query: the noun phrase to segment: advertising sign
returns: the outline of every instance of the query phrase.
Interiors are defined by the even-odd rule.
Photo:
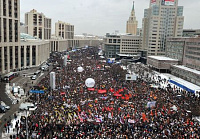
[[[162,5],[164,5],[171,6],[169,5],[173,6],[174,4],[174,0],[162,0]]]
[[[156,3],[156,0],[151,0],[151,4],[154,3]]]
[[[151,0],[151,5],[155,5],[156,4],[156,0]]]
[[[44,91],[42,90],[30,90],[30,93],[42,93],[43,95]]]

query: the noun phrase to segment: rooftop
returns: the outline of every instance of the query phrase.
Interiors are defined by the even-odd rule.
[[[200,71],[193,69],[180,65],[173,65],[173,66],[184,70],[189,71],[196,74],[200,75]]]
[[[27,40],[38,40],[38,39],[28,34],[24,33],[20,33],[20,39],[22,40],[26,39]]]
[[[168,57],[160,56],[148,56],[148,58],[152,58],[158,60],[163,60],[174,61],[178,61],[178,59],[173,59]]]

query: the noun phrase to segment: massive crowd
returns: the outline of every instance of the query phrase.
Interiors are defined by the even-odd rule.
[[[122,69],[119,64],[110,64],[101,60],[98,55],[98,48],[87,48],[75,52],[71,52],[69,58],[71,61],[67,63],[67,66],[63,66],[63,61],[61,53],[54,54],[52,59],[55,67],[53,70],[56,74],[56,89],[52,90],[49,86],[50,81],[50,77],[46,76],[38,85],[41,89],[45,89],[45,94],[32,94],[29,100],[37,104],[37,109],[28,116],[28,126],[29,136],[33,138],[50,139],[50,138],[63,139],[71,139],[82,138],[93,139],[97,138],[118,139],[129,139],[133,138],[137,139],[164,138],[178,138],[176,139],[200,138],[200,123],[192,119],[194,114],[199,116],[198,110],[195,114],[195,107],[197,111],[200,104],[200,99],[189,93],[169,85],[165,88],[154,88],[149,84],[167,84],[167,80],[163,80],[154,75],[148,76],[142,76],[135,81],[126,81],[125,78],[127,71]],[[18,134],[20,139],[26,138],[26,131],[22,122],[21,122]],[[95,86],[92,88],[88,88],[85,84],[85,80],[92,77],[95,81]],[[81,66],[84,70],[78,73],[77,68]],[[138,69],[138,71],[143,72],[142,68]]]

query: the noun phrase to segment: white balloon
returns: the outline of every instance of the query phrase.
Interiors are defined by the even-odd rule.
[[[84,69],[82,67],[78,67],[77,70],[79,72],[83,72]]]
[[[94,87],[95,83],[94,79],[90,78],[87,78],[85,82],[85,85],[88,87]]]

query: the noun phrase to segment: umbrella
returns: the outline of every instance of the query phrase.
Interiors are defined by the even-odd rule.
[[[98,93],[100,94],[104,94],[108,91],[106,90],[98,90]]]

